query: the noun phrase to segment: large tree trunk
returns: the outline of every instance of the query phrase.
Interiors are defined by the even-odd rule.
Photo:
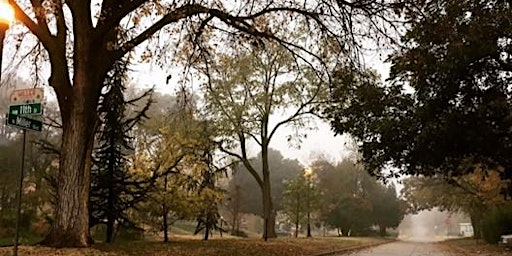
[[[482,237],[481,222],[483,214],[482,211],[474,210],[473,209],[470,213],[470,218],[472,226],[473,226],[474,236],[475,239],[481,239]]]
[[[91,241],[89,231],[89,210],[88,208],[90,181],[91,154],[93,146],[93,139],[95,128],[95,110],[86,110],[78,104],[70,106],[69,119],[63,121],[63,133],[62,150],[58,175],[57,180],[58,184],[56,189],[55,208],[55,218],[50,232],[43,242],[44,245],[55,247],[85,247],[90,245]],[[94,114],[86,113],[93,111]]]
[[[105,63],[98,60],[91,60],[91,53],[86,31],[82,31],[83,36],[75,39],[75,52],[73,80],[73,87],[64,87],[59,84],[65,82],[65,77],[59,76],[59,72],[67,72],[67,70],[55,70],[55,62],[52,62],[52,76],[49,81],[56,91],[62,118],[62,138],[60,162],[57,177],[55,216],[50,232],[45,239],[42,244],[54,247],[88,247],[92,242],[89,230],[89,206],[90,173],[92,162],[92,153],[95,132],[97,127],[97,106],[102,83],[108,68],[100,66]]]

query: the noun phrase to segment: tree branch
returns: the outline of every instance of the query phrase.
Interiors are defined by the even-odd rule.
[[[316,94],[317,95],[319,90],[317,90],[317,92],[306,102],[300,105],[299,107],[294,114],[276,124],[268,137],[269,141],[274,135],[278,129],[280,127],[296,119],[297,117],[308,114],[311,114],[311,111],[303,111],[306,107],[312,104],[316,98]]]
[[[191,4],[189,5],[185,5],[174,10],[163,17],[158,21],[152,25],[143,32],[134,38],[129,41],[124,43],[120,48],[112,52],[113,58],[118,59],[146,40],[158,31],[163,27],[171,23],[176,22],[184,18],[188,17],[202,13],[208,13],[211,9],[195,4]]]
[[[47,15],[46,11],[42,5],[42,0],[31,0],[31,2],[36,18],[38,24],[45,33],[46,34],[50,35],[50,30],[49,32],[48,24],[46,20],[46,15]]]
[[[100,16],[96,27],[96,31],[94,36],[94,40],[100,39],[104,38],[107,33],[118,26],[121,20],[130,13],[135,10],[148,0],[126,0],[122,1],[114,0],[104,0],[102,4],[102,8],[100,12]]]
[[[50,49],[51,46],[54,42],[53,38],[50,34],[49,31],[44,29],[44,26],[39,25],[32,20],[21,8],[16,2],[15,0],[9,0],[9,4],[13,7],[14,11],[15,11],[16,19],[22,22],[31,32],[33,34],[39,39],[46,49]],[[35,8],[34,5],[33,8]]]

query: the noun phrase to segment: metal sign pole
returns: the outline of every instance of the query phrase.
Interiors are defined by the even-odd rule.
[[[14,247],[14,251],[13,256],[17,256],[18,249],[19,231],[20,226],[21,204],[21,200],[23,188],[24,167],[25,159],[25,155],[26,133],[26,129],[23,129],[23,134],[21,164],[21,169],[19,175],[19,184],[17,195],[17,210],[16,217],[15,236]]]

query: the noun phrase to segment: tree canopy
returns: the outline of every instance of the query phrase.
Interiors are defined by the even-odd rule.
[[[405,9],[410,26],[402,38],[403,48],[394,52],[389,59],[392,65],[389,83],[381,84],[372,72],[338,72],[333,87],[333,105],[327,112],[337,133],[351,133],[358,141],[365,161],[373,174],[382,175],[383,167],[390,165],[391,174],[462,175],[473,171],[478,164],[493,169],[498,166],[504,166],[504,177],[512,176],[512,129],[510,90],[511,74],[511,24],[512,7],[508,1],[412,1]]]

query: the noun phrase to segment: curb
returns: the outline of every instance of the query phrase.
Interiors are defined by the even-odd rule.
[[[341,249],[339,249],[331,251],[316,253],[309,256],[328,256],[343,253],[347,253],[351,252],[365,249],[385,244],[397,241],[398,240],[392,239],[390,240],[362,245],[353,246]]]

